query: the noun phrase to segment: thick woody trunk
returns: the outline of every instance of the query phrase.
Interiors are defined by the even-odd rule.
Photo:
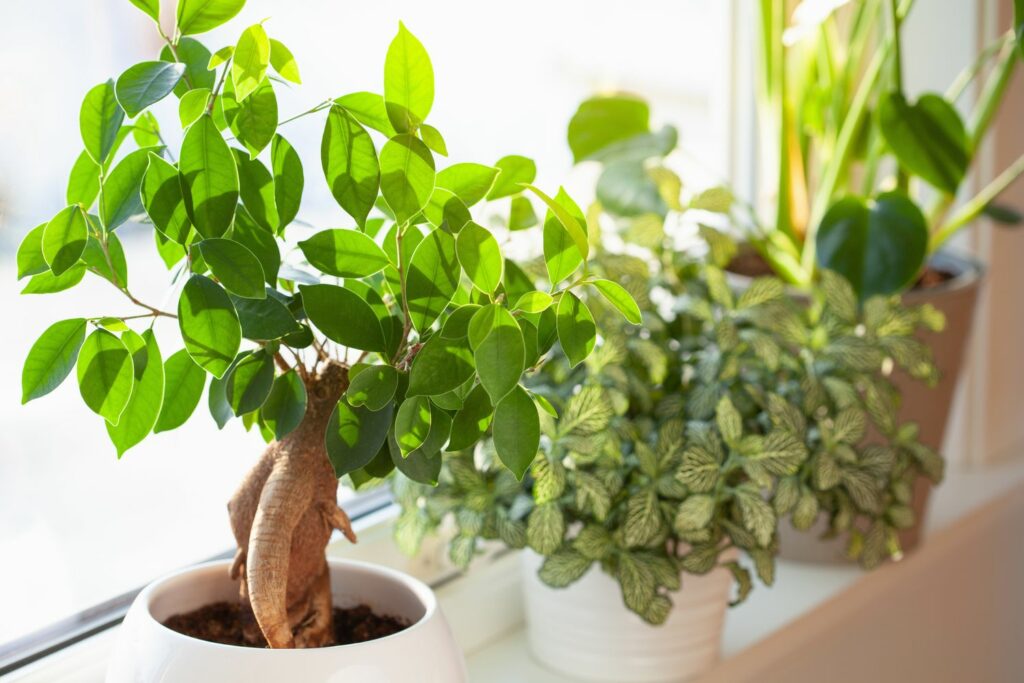
[[[227,505],[238,549],[231,576],[240,580],[240,598],[250,605],[255,621],[246,632],[247,638],[258,643],[260,633],[272,648],[319,647],[333,643],[332,604],[325,549],[333,529],[337,528],[354,541],[346,514],[336,506],[337,480],[324,448],[324,435],[331,411],[347,386],[347,369],[336,363],[329,363],[322,372],[307,381],[308,408],[301,424],[280,441],[271,443]]]

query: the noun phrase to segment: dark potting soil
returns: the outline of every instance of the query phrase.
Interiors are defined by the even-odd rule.
[[[243,633],[243,614],[239,604],[226,602],[216,602],[186,613],[174,615],[164,622],[165,627],[191,637],[227,645],[258,647],[266,647],[265,643],[257,645],[246,642]],[[358,643],[385,637],[406,629],[409,625],[406,621],[393,616],[376,614],[367,605],[359,605],[351,608],[333,608],[335,645]]]
[[[729,272],[750,277],[770,276],[774,274],[769,264],[755,250],[748,248],[742,248],[735,258],[730,262],[726,268]],[[927,289],[941,285],[955,277],[954,273],[928,266],[915,282],[912,288],[916,290]]]

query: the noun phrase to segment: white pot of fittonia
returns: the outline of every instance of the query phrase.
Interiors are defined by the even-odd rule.
[[[546,667],[578,679],[597,681],[641,683],[684,681],[707,671],[718,661],[724,621],[733,581],[728,570],[720,567],[703,576],[684,575],[682,589],[671,594],[673,607],[667,621],[659,626],[651,626],[625,607],[619,584],[595,565],[580,580],[563,589],[554,589],[543,583],[536,574],[544,558],[531,551],[524,551],[522,564],[528,637],[531,653]]]
[[[170,617],[220,602],[237,601],[238,583],[229,579],[229,562],[209,563],[168,575],[145,588],[135,600],[124,621],[107,674],[107,683],[131,683],[157,681],[164,683],[229,682],[348,683],[461,683],[467,681],[464,660],[432,591],[425,584],[401,572],[365,563],[343,560],[329,560],[335,607],[347,608],[365,604],[377,614],[391,616],[409,625],[403,630],[375,640],[315,649],[274,650],[220,644],[184,635],[162,624]]]

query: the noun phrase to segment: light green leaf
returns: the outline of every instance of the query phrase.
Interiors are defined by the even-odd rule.
[[[258,223],[268,234],[273,235],[279,226],[280,221],[276,205],[274,178],[260,160],[252,158],[242,150],[233,149],[238,172],[240,195],[248,215]],[[249,101],[255,100],[259,95],[253,95]]]
[[[344,278],[364,278],[378,272],[388,265],[389,261],[384,251],[366,234],[356,230],[332,229],[316,233],[309,239],[299,242],[299,246],[311,265],[326,274]]]
[[[323,284],[325,285],[300,285],[304,309],[311,322],[331,340],[350,348],[368,351],[384,352],[385,343],[380,321],[368,303],[352,291],[343,287]]]
[[[160,415],[165,383],[164,368],[160,351],[153,330],[146,330],[141,336],[130,331],[124,333],[123,340],[130,353],[137,359],[141,356],[145,357],[144,367],[140,372],[138,360],[135,364],[135,381],[132,387],[129,399],[116,425],[106,424],[108,434],[116,448],[119,458],[129,449],[144,440],[154,428]]]
[[[514,308],[522,311],[526,313],[540,313],[549,308],[553,302],[552,296],[546,292],[538,291],[524,293],[515,304]]]
[[[297,84],[301,84],[301,79],[298,67],[295,58],[289,49],[281,42],[270,37],[270,62],[274,69],[282,78]]]
[[[435,185],[435,169],[433,157],[429,149],[422,141],[410,134],[400,134],[390,139],[381,150],[380,163],[380,187],[381,193],[394,214],[397,222],[403,225],[407,223],[426,206]]]
[[[337,476],[341,476],[366,466],[378,453],[385,442],[391,424],[393,412],[393,403],[389,402],[380,411],[372,411],[364,406],[351,407],[344,398],[339,401],[331,415],[327,427],[325,441],[327,453]]]
[[[184,245],[187,241],[191,226],[185,205],[177,169],[158,155],[151,152],[148,156],[148,166],[143,177],[141,188],[142,203],[155,228],[172,241]]]
[[[260,409],[260,419],[279,441],[299,426],[305,414],[307,405],[307,393],[304,383],[294,370],[280,375],[275,379],[270,393]]]
[[[42,234],[41,252],[53,275],[60,276],[77,264],[85,250],[88,239],[88,227],[84,213],[79,206],[73,205],[65,208],[47,223]]]
[[[637,325],[641,324],[642,320],[641,312],[636,302],[626,289],[617,283],[609,280],[599,279],[590,282],[604,297],[611,304],[622,313],[626,320],[632,324]]]
[[[302,328],[285,305],[274,296],[271,289],[271,294],[259,299],[236,297],[231,298],[240,322],[244,338],[259,341],[266,341],[280,339],[294,333],[298,333]]]
[[[549,555],[555,552],[562,544],[565,531],[565,521],[563,513],[558,504],[554,503],[549,503],[537,507],[532,511],[528,519],[527,534],[527,542],[530,547],[542,555]]]
[[[194,362],[186,349],[181,349],[168,358],[164,365],[164,392],[161,409],[153,431],[156,433],[173,430],[182,425],[189,419],[201,399],[206,380],[206,372]]]
[[[710,495],[690,495],[679,507],[674,522],[674,527],[677,532],[682,533],[703,529],[710,523],[716,504],[714,497]]]
[[[247,355],[238,362],[230,373],[226,375],[225,396],[235,415],[240,416],[258,409],[262,406],[271,392],[275,373],[273,356],[262,350]]]
[[[474,362],[473,355],[465,339],[458,340],[448,339],[435,333],[416,354],[410,372],[407,396],[415,396],[419,395],[436,396],[452,391],[461,386],[474,375]]]
[[[244,210],[237,212],[232,233],[232,238],[244,246],[256,256],[264,271],[265,279],[268,284],[276,284],[281,263],[280,249],[273,233],[261,228]]]
[[[443,156],[447,156],[448,154],[446,143],[440,131],[428,124],[422,124],[419,132],[425,144],[434,152]]]
[[[394,136],[398,133],[392,125],[389,119],[383,96],[375,93],[367,92],[356,92],[337,98],[334,102],[341,106],[363,125],[382,133],[389,138]]]
[[[573,367],[583,361],[593,350],[596,339],[596,328],[593,317],[585,303],[569,291],[565,291],[562,295],[556,311],[556,326],[559,340],[565,353]]]
[[[447,451],[458,451],[470,448],[482,438],[490,425],[493,415],[493,408],[488,395],[481,385],[477,385],[467,396],[462,407],[456,414],[453,420]]]
[[[440,187],[435,187],[426,206],[423,210],[423,215],[431,225],[438,227],[445,226],[448,232],[457,233],[472,217],[467,207],[455,194],[448,190]]]
[[[475,349],[474,359],[481,383],[490,396],[492,404],[496,404],[517,386],[525,366],[525,347],[521,330],[512,315],[503,307],[493,305],[482,310],[492,310],[493,316],[489,330]]]
[[[404,458],[424,444],[430,431],[432,414],[429,400],[424,396],[408,397],[400,406],[395,419],[395,431],[397,443]]]
[[[177,11],[177,25],[182,35],[192,35],[205,32],[223,24],[238,14],[244,5],[246,0],[179,0]]]
[[[633,495],[627,500],[626,517],[623,528],[625,543],[631,547],[643,546],[650,542],[662,527],[662,520],[658,503],[657,493],[649,487]]]
[[[143,148],[132,152],[122,158],[105,179],[100,199],[100,217],[105,227],[109,232],[114,230],[130,218],[143,212],[144,208],[140,192],[143,179],[149,165],[149,157],[153,148]]]
[[[224,118],[238,141],[244,145],[253,159],[271,142],[275,134],[278,122],[278,107],[276,95],[270,80],[265,77],[244,100],[240,100],[232,89],[225,87],[222,102]]]
[[[88,92],[81,106],[79,121],[81,134],[86,151],[97,164],[103,164],[106,160],[107,156],[114,147],[124,118],[124,112],[116,99],[113,79],[96,86]]]
[[[385,60],[384,97],[386,103],[388,116],[395,129],[399,132],[412,132],[425,120],[431,109],[434,97],[434,76],[431,62],[427,53],[420,41],[407,30],[400,21],[398,33],[389,46]]]
[[[440,228],[436,228],[420,242],[413,253],[406,272],[406,292],[408,299],[407,303],[412,324],[416,330],[422,334],[428,329],[448,305],[458,286],[461,270],[457,260],[455,240],[452,236]]]
[[[261,299],[266,296],[264,284],[264,273],[260,262],[252,252],[236,241],[224,238],[211,238],[199,242],[198,246],[204,260],[213,274],[227,290],[241,297]]]
[[[16,258],[18,271],[18,279],[49,271],[49,266],[43,254],[42,245],[43,237],[48,223],[43,223],[30,230],[19,245]]]
[[[606,165],[598,180],[595,192],[597,199],[610,214],[627,217],[633,217],[651,214],[664,217],[668,209],[653,178],[648,174],[642,161],[625,161]]]
[[[569,123],[568,136],[569,145],[577,163],[615,143],[649,132],[649,109],[646,103],[638,98],[620,95],[595,97],[585,101],[581,104]]]
[[[488,200],[519,194],[523,189],[523,185],[533,183],[536,177],[536,163],[531,159],[518,155],[509,155],[499,160],[495,165],[499,169],[500,173],[494,182],[486,196]]]
[[[186,348],[194,361],[217,378],[223,377],[237,354],[241,341],[241,329],[237,315],[226,292],[210,279],[200,275],[193,275],[186,283],[179,300],[178,309],[179,324]]]
[[[470,221],[463,226],[458,235],[457,242],[457,252],[459,261],[466,274],[476,287],[487,294],[493,295],[497,287],[501,284],[504,272],[504,262],[498,242],[490,232],[475,222]]]
[[[376,200],[381,178],[376,151],[370,136],[347,110],[337,105],[330,109],[322,140],[321,155],[323,169],[333,196],[342,208],[354,218],[360,227],[365,225],[366,219]]]
[[[280,231],[293,221],[300,207],[304,183],[304,176],[301,161],[297,153],[287,140],[277,133],[271,143],[271,155],[274,180],[274,189],[275,203],[278,213]]]
[[[159,0],[128,0],[134,5],[155,21],[159,23]]]
[[[121,340],[106,330],[96,329],[86,339],[78,356],[77,375],[81,396],[88,407],[111,424],[117,424],[130,396],[133,384],[133,364],[131,355]]]
[[[525,390],[521,387],[517,386],[496,404],[493,421],[493,430],[494,446],[500,460],[520,481],[533,461],[539,449],[540,429],[539,418],[536,405]]]
[[[228,45],[217,50],[210,58],[207,65],[208,70],[212,70],[216,67],[226,62],[233,57],[235,46],[233,45]]]
[[[549,207],[544,223],[543,246],[546,266],[550,282],[557,284],[571,275],[584,261],[585,252],[581,250],[575,235],[564,227],[563,218],[571,224],[577,232],[583,235],[586,242],[586,220],[581,210],[561,187],[554,201],[559,208],[560,217]]]
[[[78,284],[84,276],[85,268],[84,264],[78,264],[59,276],[54,275],[49,271],[33,275],[21,292],[23,294],[41,294],[54,293],[68,289]]]
[[[129,117],[134,117],[151,105],[159,101],[171,93],[185,72],[185,64],[163,61],[147,61],[135,65],[126,70],[118,77],[115,87],[115,93],[119,103]]]
[[[68,184],[66,192],[66,200],[68,204],[81,204],[86,211],[90,209],[98,196],[100,185],[99,180],[100,166],[95,163],[87,152],[83,151],[76,160],[69,175]]]
[[[467,207],[475,204],[483,199],[488,193],[500,171],[496,168],[474,163],[456,163],[438,172],[436,178],[436,186],[447,189],[456,195]]]
[[[239,194],[239,179],[233,154],[219,132],[211,116],[205,114],[189,128],[182,144],[179,167],[184,198],[189,217],[199,234],[206,238],[221,237],[231,226]]]
[[[568,586],[581,578],[593,564],[593,560],[587,558],[575,550],[561,549],[545,559],[538,573],[539,578],[546,584],[554,588],[563,588]]]
[[[346,398],[349,404],[355,407],[364,406],[368,409],[374,411],[380,410],[390,403],[394,397],[398,386],[398,372],[390,365],[374,365],[363,369],[351,379],[350,384],[346,392]]]
[[[70,373],[76,362],[85,337],[86,323],[85,319],[71,319],[58,322],[48,327],[32,346],[26,358],[22,373],[22,403],[44,396],[57,388]]]
[[[743,435],[743,423],[742,418],[729,397],[725,394],[719,401],[716,408],[716,423],[722,438],[727,444],[734,447],[738,446]]]

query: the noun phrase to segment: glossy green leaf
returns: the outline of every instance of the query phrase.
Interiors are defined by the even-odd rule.
[[[181,79],[185,71],[185,64],[162,61],[147,61],[135,65],[124,71],[117,79],[115,89],[117,100],[129,117],[134,117],[150,106],[170,94]]]
[[[491,200],[518,194],[523,190],[523,185],[533,183],[536,177],[536,163],[531,159],[518,155],[510,155],[499,159],[495,166],[500,172],[487,194],[486,199]]]
[[[622,313],[626,320],[632,324],[637,325],[641,324],[642,320],[641,312],[636,302],[626,289],[617,283],[606,279],[598,279],[590,282],[602,295],[606,300]]]
[[[442,463],[442,458],[440,450],[432,451],[422,448],[418,448],[409,453],[403,453],[400,448],[395,437],[395,430],[391,430],[388,435],[388,449],[391,460],[396,469],[409,479],[415,482],[430,486],[436,486],[438,481]],[[445,413],[439,411],[439,422],[444,420]]]
[[[494,447],[500,460],[520,481],[533,461],[539,449],[540,429],[539,418],[536,406],[526,391],[521,387],[517,386],[497,404],[494,411],[493,426]]]
[[[279,229],[282,229],[293,221],[298,212],[300,206],[304,183],[303,168],[298,154],[286,139],[278,134],[274,136],[271,146],[272,172],[273,170],[275,204],[277,208],[279,221]]]
[[[427,330],[446,308],[458,286],[461,271],[457,259],[455,241],[453,237],[438,227],[430,233],[416,248],[409,263],[406,275],[406,293],[408,297],[407,303],[412,324],[416,330],[422,334]]]
[[[86,323],[85,319],[71,319],[58,322],[47,328],[30,349],[24,364],[22,374],[22,403],[44,396],[58,387],[70,373],[74,367],[85,337]]]
[[[389,262],[386,254],[372,239],[365,234],[356,230],[332,229],[318,232],[309,239],[299,242],[299,246],[309,263],[325,274],[346,278],[360,278],[369,276],[382,270]]]
[[[81,260],[89,268],[95,273],[120,287],[126,287],[128,283],[127,263],[123,247],[116,233],[107,233],[107,246],[105,252],[99,240],[94,237],[90,236]],[[95,221],[94,217],[90,217],[90,221]]]
[[[88,238],[88,227],[84,213],[78,205],[66,207],[47,223],[42,234],[41,249],[43,257],[55,276],[60,276],[77,264],[85,249]]]
[[[132,137],[138,147],[157,147],[162,145],[161,140],[159,123],[155,116],[151,111],[143,112],[131,125],[131,131]]]
[[[297,84],[301,84],[301,79],[297,63],[291,51],[281,42],[272,38],[270,40],[270,62],[275,71],[284,79]]]
[[[389,119],[396,130],[403,133],[415,130],[427,117],[432,107],[434,96],[434,74],[429,56],[420,41],[407,30],[400,21],[398,33],[388,48],[385,60],[384,95]]]
[[[164,365],[164,393],[159,415],[153,430],[157,433],[173,430],[184,424],[193,413],[202,396],[206,381],[206,372],[193,361],[187,350],[181,349],[169,357]]]
[[[277,281],[281,260],[280,248],[274,234],[257,225],[245,210],[239,210],[236,215],[232,236],[235,241],[243,245],[256,256],[263,270],[267,284],[274,285]]]
[[[472,349],[477,349],[495,325],[496,320],[507,321],[505,317],[500,315],[502,306],[498,304],[489,304],[489,305],[478,307],[476,311],[470,319],[466,330],[466,334]]]
[[[229,45],[221,48],[212,54],[208,62],[207,69],[212,70],[225,63],[234,56],[235,45]]]
[[[85,266],[80,264],[71,268],[60,276],[56,276],[49,271],[33,275],[21,292],[23,294],[43,294],[54,293],[66,290],[78,284],[84,276]]]
[[[178,110],[180,123],[183,129],[185,129],[201,117],[207,109],[211,92],[209,88],[198,88],[200,89],[190,90],[181,97]]]
[[[275,372],[273,357],[265,351],[257,351],[242,358],[227,377],[225,385],[225,396],[235,415],[240,416],[259,409],[270,394],[273,385]]]
[[[189,217],[199,234],[206,238],[219,237],[225,233],[231,225],[239,195],[239,181],[234,156],[209,115],[204,115],[189,128],[183,141],[179,166],[185,202]]]
[[[351,407],[343,397],[336,406],[330,417],[326,431],[325,444],[328,455],[338,477],[367,465],[377,454],[384,444],[391,424],[393,412],[393,403],[389,403],[379,411],[372,411],[365,407]]]
[[[904,194],[890,191],[867,203],[856,197],[849,197],[836,202],[825,215],[817,232],[817,259],[821,267],[838,272],[848,280],[862,300],[878,294],[890,294],[900,292],[911,284],[925,263],[929,235],[926,220],[918,207]]]
[[[149,158],[153,151],[151,147],[132,151],[118,162],[105,179],[100,199],[100,216],[107,231],[113,231],[133,216],[143,213],[144,208],[140,190],[142,185],[143,179],[149,165]]]
[[[83,151],[76,160],[69,175],[68,184],[66,192],[66,200],[68,204],[80,204],[87,211],[91,208],[99,194],[100,184],[99,180],[100,166],[96,164],[87,152]]]
[[[900,93],[891,93],[881,99],[878,111],[879,126],[886,141],[906,170],[922,178],[937,188],[949,194],[954,194],[964,179],[969,161],[967,133],[956,109],[940,95],[924,94],[912,106]]]
[[[447,339],[466,339],[468,334],[468,327],[472,318],[481,307],[474,304],[467,304],[458,307],[449,314],[442,327],[440,332],[441,336]]]
[[[456,163],[438,172],[436,176],[436,185],[452,192],[461,199],[466,206],[472,206],[481,200],[487,195],[500,171],[496,168],[474,163]]]
[[[422,141],[410,134],[402,134],[391,138],[382,149],[380,159],[380,191],[393,212],[398,223],[405,224],[425,207],[434,189],[435,181],[434,161],[431,152]]]
[[[155,21],[159,23],[160,17],[159,0],[128,0],[134,5]]]
[[[570,292],[566,291],[562,295],[557,308],[556,319],[558,338],[566,355],[572,366],[576,366],[591,354],[596,340],[596,328],[593,317],[585,303]]]
[[[448,152],[446,143],[441,133],[434,127],[427,124],[422,124],[420,128],[420,135],[426,145],[434,152],[443,156],[448,156]]]
[[[342,208],[354,218],[359,226],[365,225],[366,219],[376,200],[380,182],[380,169],[374,145],[369,135],[350,113],[342,107],[335,106],[330,109],[322,140],[321,157],[324,173],[333,196]]]
[[[226,398],[226,383],[230,376],[233,366],[226,371],[224,376],[220,378],[215,377],[211,380],[208,391],[208,407],[211,415],[214,419],[220,430],[235,416]]]
[[[177,169],[158,155],[150,152],[148,158],[148,166],[143,177],[140,194],[144,208],[155,228],[168,238],[179,244],[185,244],[191,229],[191,223],[188,218]]]
[[[179,300],[178,309],[179,325],[186,348],[194,361],[216,377],[221,378],[234,360],[241,342],[241,328],[237,315],[227,294],[221,287],[208,278],[201,275],[193,275],[186,283]]]
[[[546,292],[538,291],[526,292],[515,304],[515,309],[521,310],[526,313],[539,313],[549,308],[553,302],[552,296]]]
[[[270,42],[265,30],[261,24],[255,24],[244,30],[239,39],[234,52],[231,67],[231,77],[234,88],[234,95],[238,102],[242,102],[259,87],[264,80],[270,63]]]
[[[205,32],[223,24],[238,14],[244,5],[246,0],[179,0],[177,10],[177,26],[182,35],[192,35]]]
[[[233,149],[238,172],[240,196],[248,214],[252,218],[268,232],[272,234],[276,232],[280,223],[276,202],[274,178],[260,160],[252,158],[241,150]],[[256,99],[259,95],[253,95],[249,101]]]
[[[398,445],[403,456],[407,455],[421,446],[425,441],[430,430],[431,422],[431,405],[429,399],[424,396],[408,397],[400,406],[395,418],[395,432]]]
[[[185,36],[178,41],[176,50],[172,52],[169,46],[164,46],[160,53],[160,59],[167,62],[182,62],[185,66],[185,72],[182,79],[173,90],[174,94],[180,98],[192,89],[206,88],[211,90],[214,88],[216,75],[209,65],[211,58],[209,50],[198,40]]]
[[[300,331],[301,327],[293,315],[284,304],[272,295],[268,295],[261,299],[231,296],[231,300],[239,319],[244,338],[256,341],[268,341],[282,338]]]
[[[114,146],[124,118],[124,112],[116,99],[113,79],[92,88],[86,95],[81,106],[79,121],[81,135],[86,151],[97,164],[103,163]]]
[[[545,259],[552,283],[557,283],[573,272],[580,263],[584,263],[589,255],[589,244],[586,228],[586,221],[580,209],[564,190],[560,189],[554,200],[532,185],[524,186],[536,194],[547,206],[556,221],[545,220],[544,245]],[[567,234],[571,242],[565,239]]]
[[[477,443],[486,433],[490,425],[493,415],[493,408],[489,397],[482,385],[477,385],[466,398],[461,409],[455,415],[451,429],[448,447],[448,451],[456,451],[468,449]]]
[[[213,274],[227,290],[241,297],[261,299],[265,297],[264,274],[261,264],[252,252],[236,241],[224,238],[213,238],[197,243],[204,260]]]
[[[517,385],[525,368],[525,348],[522,333],[514,318],[505,308],[498,306],[486,307],[494,311],[490,329],[475,349],[474,358],[477,371],[481,382],[491,399],[492,404],[496,405],[502,399]]]
[[[474,285],[482,291],[492,295],[501,283],[504,272],[504,262],[498,242],[490,232],[475,222],[470,221],[463,226],[457,237],[457,255],[462,268]]]
[[[308,400],[305,385],[294,369],[281,375],[275,379],[270,393],[260,409],[260,416],[264,425],[271,430],[275,438],[279,441],[298,427],[305,415]]]
[[[389,119],[383,96],[375,93],[363,91],[349,94],[338,98],[334,101],[344,108],[363,125],[382,133],[389,138],[397,134]]]
[[[273,140],[278,122],[278,107],[277,98],[270,79],[265,77],[244,100],[239,100],[233,89],[225,87],[222,102],[224,118],[238,141],[246,147],[251,158],[255,158]]]
[[[49,267],[43,254],[42,246],[43,236],[48,223],[43,223],[30,230],[19,246],[16,257],[18,273],[18,279],[48,271]]]
[[[568,138],[570,148],[577,163],[614,143],[622,141],[649,131],[649,109],[646,103],[638,98],[627,96],[598,96],[585,101],[581,104],[569,123]]]
[[[456,389],[472,377],[474,373],[474,363],[473,354],[465,339],[458,340],[445,338],[435,333],[420,349],[415,356],[410,372],[406,396],[437,396]]]
[[[388,365],[373,365],[362,370],[351,379],[346,395],[349,404],[356,407],[363,406],[372,411],[380,410],[390,403],[394,397],[398,386],[398,372],[392,367]]]
[[[449,190],[435,186],[427,205],[423,210],[423,214],[431,225],[438,227],[445,226],[447,231],[451,233],[458,233],[465,224],[473,219],[464,202]]]
[[[130,353],[137,359],[141,356],[145,357],[144,363],[135,362],[135,380],[127,403],[116,425],[106,424],[107,432],[117,451],[119,458],[129,449],[142,441],[152,432],[160,414],[164,393],[165,379],[163,362],[156,338],[152,330],[146,330],[141,336],[130,331],[124,333],[123,340]],[[143,364],[143,370],[139,369],[139,364]]]
[[[134,381],[132,356],[120,339],[106,330],[97,329],[86,338],[78,356],[77,375],[81,396],[88,407],[111,424],[117,424],[120,417],[129,399]]]
[[[304,308],[311,322],[330,339],[346,347],[367,351],[383,352],[386,347],[380,321],[368,303],[362,298],[350,290],[340,286],[322,284],[300,286]]]

